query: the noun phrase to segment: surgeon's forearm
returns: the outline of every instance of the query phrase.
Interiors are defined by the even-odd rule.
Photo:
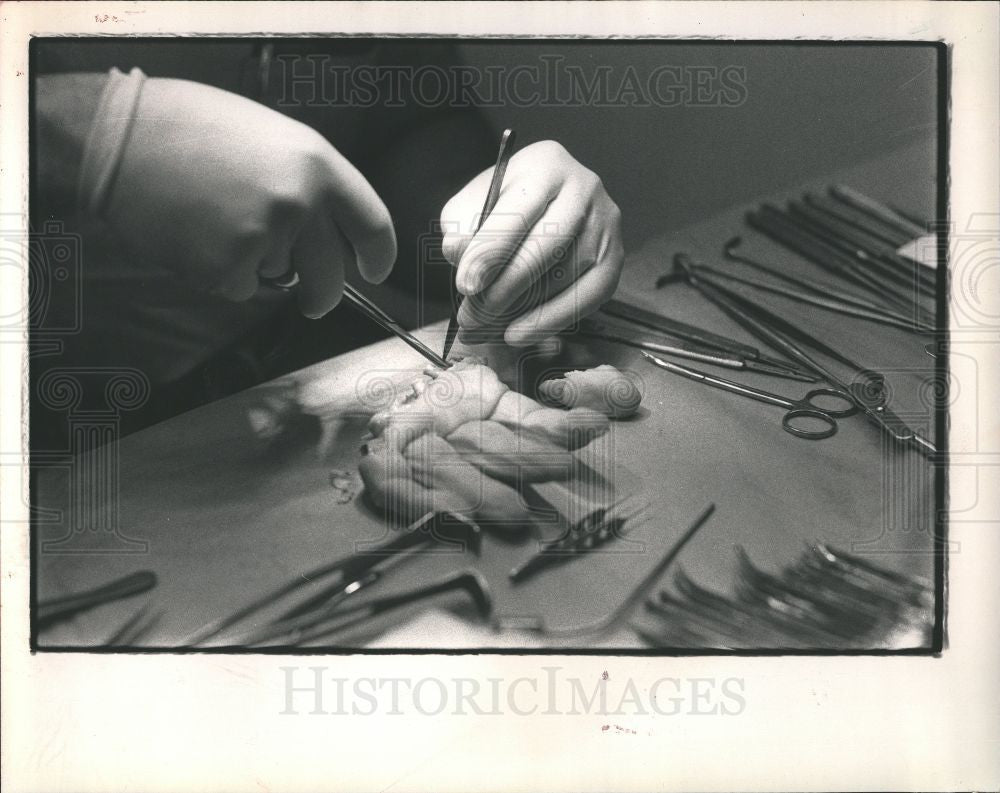
[[[103,89],[108,78],[106,74],[83,73],[38,76],[35,83],[35,136],[36,198],[41,204],[45,215],[63,218],[75,211],[77,185],[85,145]]]

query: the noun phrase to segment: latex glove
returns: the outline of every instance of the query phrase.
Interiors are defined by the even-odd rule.
[[[442,214],[444,255],[457,268],[456,283],[459,292],[467,296],[457,316],[465,339],[489,339],[491,329],[511,346],[525,346],[548,338],[599,308],[616,290],[624,261],[620,210],[607,193],[599,177],[578,162],[557,142],[545,141],[529,145],[510,158],[498,204],[477,233],[473,234],[494,169],[483,171],[445,205]]]
[[[463,361],[446,371],[430,369],[388,408],[372,417],[368,427],[373,437],[365,445],[359,467],[369,498],[384,511],[411,521],[431,511],[450,510],[499,529],[522,530],[533,518],[518,488],[526,483],[566,480],[576,473],[572,452],[608,431],[608,418],[584,407],[567,411],[546,407],[502,384],[488,367]]]
[[[259,275],[278,276],[294,267],[301,281],[297,294],[301,311],[309,317],[322,316],[340,301],[346,268],[356,266],[368,282],[382,282],[390,272],[396,256],[396,242],[388,210],[364,177],[316,131],[246,98],[184,79],[149,79],[144,83],[104,217],[131,253],[173,271],[196,286],[234,300],[248,300],[259,287]]]

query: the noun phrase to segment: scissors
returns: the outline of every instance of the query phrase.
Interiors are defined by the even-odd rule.
[[[642,355],[653,364],[679,375],[733,393],[740,394],[754,400],[788,409],[782,419],[782,428],[787,432],[798,437],[811,440],[819,440],[831,437],[837,432],[838,426],[835,419],[847,417],[858,412],[858,408],[847,394],[839,390],[828,388],[818,388],[810,391],[800,400],[793,400],[774,393],[754,388],[668,361],[646,351],[642,351]],[[846,406],[838,409],[832,409],[819,404],[815,400],[820,397],[828,397],[839,401]],[[825,426],[821,429],[814,429],[798,425],[795,420],[817,420]]]
[[[837,352],[818,340],[777,317],[751,301],[735,294],[700,274],[696,265],[686,256],[679,254],[674,262],[685,272],[688,282],[707,299],[719,307],[754,335],[790,356],[850,398],[869,420],[899,443],[912,446],[925,456],[938,454],[935,445],[911,428],[901,419],[886,407],[886,399],[880,374],[854,366],[862,379],[849,387],[791,340],[790,332],[796,329],[796,336],[810,345],[829,354]],[[776,325],[781,325],[787,332],[778,331]],[[844,358],[837,353],[835,357]]]

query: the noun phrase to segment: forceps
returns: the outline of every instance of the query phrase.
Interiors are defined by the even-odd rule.
[[[900,443],[911,445],[926,456],[937,454],[937,448],[927,439],[915,431],[886,407],[880,375],[853,365],[861,376],[867,376],[867,382],[855,382],[849,387],[828,369],[820,364],[789,338],[790,332],[794,328],[750,301],[735,294],[698,274],[694,265],[686,256],[679,254],[674,262],[683,270],[689,283],[707,299],[719,307],[757,337],[773,345],[818,375],[840,391],[848,395],[869,420]],[[804,339],[813,347],[829,354],[837,352],[803,331],[795,329],[797,337]],[[781,332],[776,328],[781,323],[789,332]]]
[[[809,373],[794,364],[764,357],[757,348],[642,308],[616,299],[610,299],[601,306],[600,313],[654,330],[658,333],[691,342],[702,352],[712,354],[715,350],[728,358],[737,360],[737,368],[749,369],[776,376],[815,382]],[[657,289],[667,282],[661,277],[656,284]],[[658,350],[662,352],[671,352],[666,350]]]
[[[449,369],[451,364],[420,341],[390,316],[349,284],[345,284],[343,295],[353,306],[383,328],[391,332],[433,364],[443,369]],[[288,292],[299,284],[299,276],[294,270],[290,270],[282,275],[274,277],[260,277],[261,283],[270,288]]]
[[[589,318],[581,321],[577,334],[584,337],[600,339],[654,352],[696,360],[724,367],[751,371],[808,382],[815,382],[819,379],[811,374],[778,367],[772,367],[768,364],[709,348],[680,342],[668,343],[668,340],[646,332],[602,322]]]
[[[665,360],[643,350],[642,355],[653,364],[679,375],[723,390],[742,395],[754,400],[788,409],[782,419],[782,426],[785,431],[798,437],[813,440],[819,440],[831,437],[838,431],[836,419],[856,414],[859,410],[848,395],[841,391],[828,388],[818,388],[810,391],[800,400],[792,400],[780,395],[747,386]],[[847,406],[838,410],[824,407],[814,401],[817,397],[831,397],[843,402]],[[797,419],[816,419],[826,426],[822,429],[811,429],[799,426],[795,423]]]

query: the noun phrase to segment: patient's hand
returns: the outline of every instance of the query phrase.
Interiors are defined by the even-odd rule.
[[[446,371],[428,370],[386,410],[373,416],[368,427],[374,437],[366,444],[359,467],[369,495],[377,506],[408,521],[432,511],[452,511],[483,522],[520,529],[531,519],[518,488],[521,484],[560,480],[572,476],[574,465],[573,451],[608,431],[608,417],[588,408],[560,409],[545,406],[504,386],[491,369],[471,360],[458,363]]]

